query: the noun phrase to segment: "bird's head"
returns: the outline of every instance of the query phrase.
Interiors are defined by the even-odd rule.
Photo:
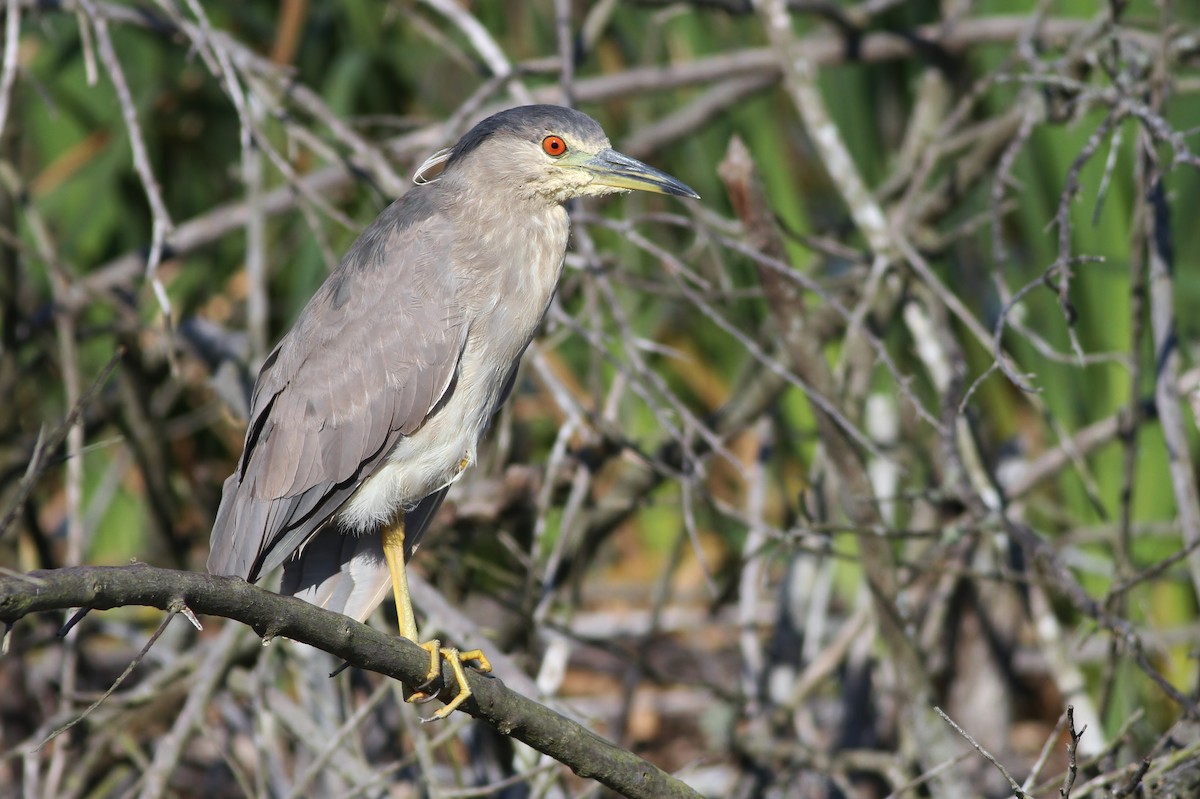
[[[599,124],[586,114],[569,108],[550,105],[528,105],[505,110],[482,121],[464,135],[454,147],[431,158],[417,170],[418,179],[431,172],[431,168],[445,162],[444,178],[499,197],[520,198],[557,204],[579,196],[591,196],[634,190],[695,198],[699,197],[691,188],[667,174],[614,150]]]

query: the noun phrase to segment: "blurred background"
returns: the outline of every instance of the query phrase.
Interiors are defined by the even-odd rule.
[[[0,578],[35,569],[131,562],[202,571],[221,485],[242,450],[245,393],[265,355],[365,224],[410,185],[414,168],[490,112],[527,101],[573,104],[600,120],[616,148],[670,172],[700,192],[695,203],[641,194],[573,205],[573,241],[559,295],[473,470],[455,486],[411,568],[423,632],[487,650],[508,686],[559,709],[713,797],[1012,796],[1199,796],[1200,508],[1195,471],[1199,281],[1200,13],[1192,3],[867,0],[862,2],[317,0],[225,3],[6,0],[0,86]],[[207,617],[201,633],[177,618],[112,695],[66,733],[38,746],[91,705],[134,660],[164,617],[158,610],[127,608],[91,614],[62,639],[50,613],[18,622],[0,664],[0,795],[17,797],[597,796],[601,788],[463,715],[424,727],[394,681],[338,666],[334,657]],[[392,630],[390,602],[372,624]]]

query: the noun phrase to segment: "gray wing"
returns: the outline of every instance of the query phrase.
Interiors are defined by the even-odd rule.
[[[390,575],[382,550],[382,529],[363,531],[356,535],[346,535],[331,524],[320,528],[284,565],[280,593],[297,596],[311,603],[349,616],[362,622],[383,601],[391,584]],[[405,560],[414,553],[449,490],[448,486],[425,498],[406,513]],[[493,412],[501,407],[513,389],[518,371],[519,357],[511,369]]]
[[[341,264],[309,302],[294,326],[269,356],[256,382],[244,451],[237,471],[226,480],[210,544],[209,571],[253,580],[286,560],[336,512],[385,459],[399,438],[418,429],[452,385],[467,334],[467,322],[457,310],[454,270],[444,260],[452,249],[447,226],[420,192],[411,192],[388,208],[361,236]]]

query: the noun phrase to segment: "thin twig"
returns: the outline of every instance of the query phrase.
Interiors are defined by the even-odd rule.
[[[61,423],[44,440],[39,436],[38,445],[30,461],[31,468],[22,479],[4,514],[0,518],[0,536],[4,535],[18,514],[39,480],[46,465],[37,453],[48,453],[56,451],[66,437],[67,433],[77,422],[85,408],[91,405],[124,355],[124,349],[119,347],[91,385],[78,399]]]
[[[1028,799],[1029,796],[1015,780],[1004,766],[988,751],[952,719],[939,707],[934,707],[935,712],[999,771],[1009,784],[1018,799]]]
[[[176,616],[176,611],[168,611],[164,618],[142,648],[130,661],[125,669],[110,685],[107,690],[81,713],[73,719],[52,732],[37,745],[36,749],[40,749],[53,740],[83,721],[117,690],[144,659],[153,646],[165,631],[170,622]]]
[[[5,12],[4,49],[2,64],[0,68],[0,135],[5,131],[18,69],[18,64],[21,6],[20,0],[7,0]]]

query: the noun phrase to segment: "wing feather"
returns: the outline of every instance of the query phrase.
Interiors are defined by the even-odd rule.
[[[454,272],[445,261],[452,249],[449,227],[433,208],[427,192],[415,191],[395,203],[365,230],[340,265],[312,298],[293,327],[267,359],[254,388],[245,450],[238,470],[226,482],[211,540],[209,571],[252,579],[284,561],[329,519],[382,462],[400,438],[419,429],[453,383],[469,326],[458,304]]]

